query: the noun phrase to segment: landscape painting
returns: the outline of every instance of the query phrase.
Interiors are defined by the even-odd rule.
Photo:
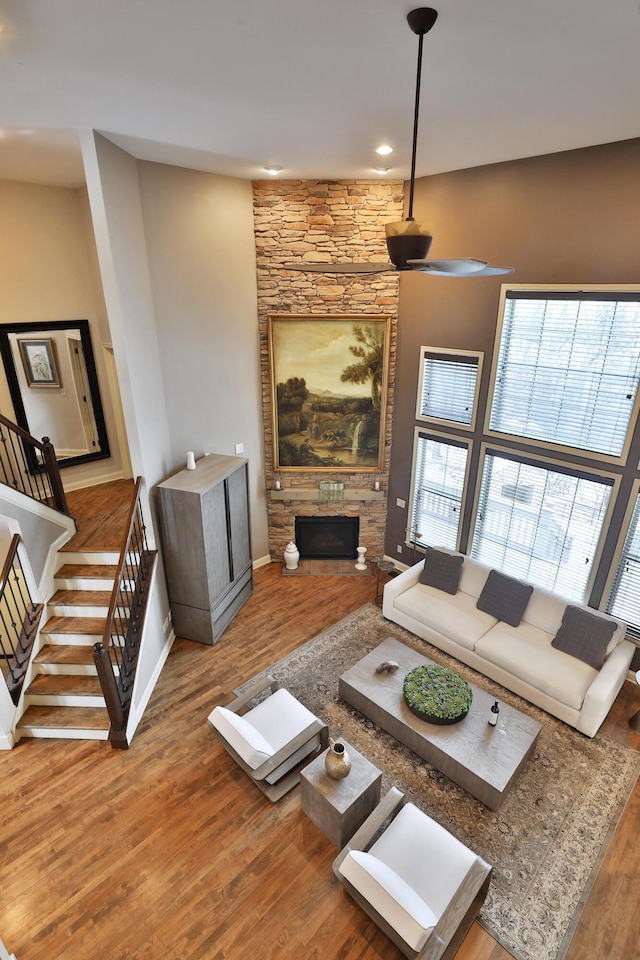
[[[274,470],[380,471],[382,467],[389,350],[390,318],[378,316],[304,317],[287,315],[268,317],[274,435]]]

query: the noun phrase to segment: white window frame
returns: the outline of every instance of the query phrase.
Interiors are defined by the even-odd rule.
[[[460,509],[455,548],[459,551],[462,522],[462,515],[468,496],[470,465],[472,460],[473,439],[439,432],[432,432],[422,427],[414,427],[414,433],[411,478],[408,503],[407,522],[405,533],[405,545],[411,549],[423,552],[429,544],[414,543],[412,539],[414,495],[415,490],[418,442],[421,437],[437,442],[448,443],[457,447],[466,447],[467,451],[466,467],[461,496]]]
[[[634,430],[640,411],[640,389],[637,390],[622,451],[619,456],[558,444],[544,440],[504,433],[490,428],[491,415],[494,399],[500,347],[504,322],[506,301],[510,291],[525,293],[530,291],[534,295],[541,292],[548,292],[552,298],[554,292],[559,294],[572,292],[590,294],[601,292],[608,295],[623,294],[640,294],[640,287],[636,284],[573,284],[502,284],[499,304],[488,396],[485,412],[484,435],[498,439],[509,439],[517,442],[519,446],[528,446],[540,448],[557,453],[565,453],[584,458],[588,460],[615,464],[626,463]]]
[[[416,421],[440,424],[449,427],[455,427],[469,431],[475,430],[482,374],[484,355],[482,351],[459,350],[451,348],[436,347],[422,345],[420,349],[418,384],[416,403]],[[476,362],[468,365],[476,367],[476,378],[470,422],[469,424],[453,419],[432,417],[422,413],[422,403],[426,386],[425,375],[425,361],[428,355],[441,355],[444,362],[454,356],[474,358]]]
[[[580,466],[565,461],[532,455],[520,448],[508,447],[493,443],[483,442],[480,447],[480,452],[477,477],[475,487],[470,531],[467,551],[470,556],[478,521],[478,510],[484,475],[487,451],[529,462],[546,470],[558,469],[572,476],[586,474],[601,478],[610,482],[611,494],[604,517],[600,535],[594,550],[593,560],[581,602],[587,603],[593,589],[594,581],[601,562],[603,548],[609,530],[622,479],[621,475],[585,465]],[[558,588],[552,591],[561,596]]]

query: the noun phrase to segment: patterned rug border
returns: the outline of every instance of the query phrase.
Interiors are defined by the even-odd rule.
[[[567,739],[584,759],[583,767],[592,771],[596,755],[611,766],[614,756],[620,760],[617,782],[603,785],[595,776],[560,821],[561,801],[551,808],[551,828],[540,827],[543,842],[549,845],[539,864],[513,858],[513,871],[503,863],[500,877],[494,872],[490,893],[478,920],[493,937],[518,960],[564,960],[599,869],[640,772],[640,753],[600,733],[591,740],[392,622],[385,620],[379,607],[370,602],[329,627],[257,675],[271,674],[288,685],[305,704],[325,719],[333,735],[345,724],[350,724],[349,733],[340,732],[383,770],[383,792],[394,784],[488,860],[495,863],[471,832],[483,815],[496,836],[484,836],[490,847],[497,837],[508,847],[522,841],[514,808],[537,761],[545,780],[537,779],[552,791],[535,797],[534,804],[570,789],[552,778],[553,765],[544,751],[558,751]],[[500,811],[491,812],[347,705],[337,695],[338,676],[388,636],[394,636],[438,662],[455,667],[463,676],[538,720],[544,726],[538,744],[548,741],[530,761]],[[304,663],[315,656],[332,640],[333,648],[324,651],[326,665],[330,656],[335,660],[337,675],[319,679],[317,671],[304,670]],[[344,645],[335,642],[343,633],[357,633],[351,640],[354,653],[343,656]],[[596,836],[586,864],[583,845],[588,842],[591,830]],[[594,819],[609,816],[601,837]],[[362,640],[365,627],[373,634],[369,641]],[[404,770],[408,783],[398,778],[397,769]],[[537,812],[533,819],[547,823]],[[474,823],[467,836],[466,825]],[[614,809],[613,792],[618,798]],[[336,686],[333,696],[329,684]]]

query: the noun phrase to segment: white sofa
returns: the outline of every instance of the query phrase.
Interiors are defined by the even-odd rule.
[[[596,734],[626,679],[635,647],[626,637],[626,624],[586,606],[572,602],[571,606],[616,624],[603,665],[598,669],[580,659],[551,645],[562,622],[568,602],[554,594],[537,588],[531,594],[518,627],[512,626],[475,607],[491,568],[464,556],[457,592],[452,594],[420,582],[424,559],[385,584],[383,599],[384,616],[590,737]],[[462,556],[443,548],[436,549],[452,556]]]

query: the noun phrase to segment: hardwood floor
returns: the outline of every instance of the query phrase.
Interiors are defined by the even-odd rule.
[[[253,956],[302,960],[401,960],[401,955],[349,898],[332,875],[331,864],[337,851],[300,810],[298,789],[273,806],[229,758],[205,724],[212,707],[231,698],[234,687],[364,603],[375,599],[376,577],[282,577],[278,563],[256,571],[254,594],[215,647],[177,640],[129,751],[115,751],[103,742],[22,740],[12,752],[0,752],[0,937],[19,960],[237,960]],[[640,958],[640,920],[637,897],[640,868],[640,786],[636,788],[604,861],[566,960]],[[626,719],[640,706],[639,688],[627,683],[606,724],[606,732],[640,749],[640,737],[629,730]],[[457,960],[508,960],[509,955],[476,923],[457,954]]]

